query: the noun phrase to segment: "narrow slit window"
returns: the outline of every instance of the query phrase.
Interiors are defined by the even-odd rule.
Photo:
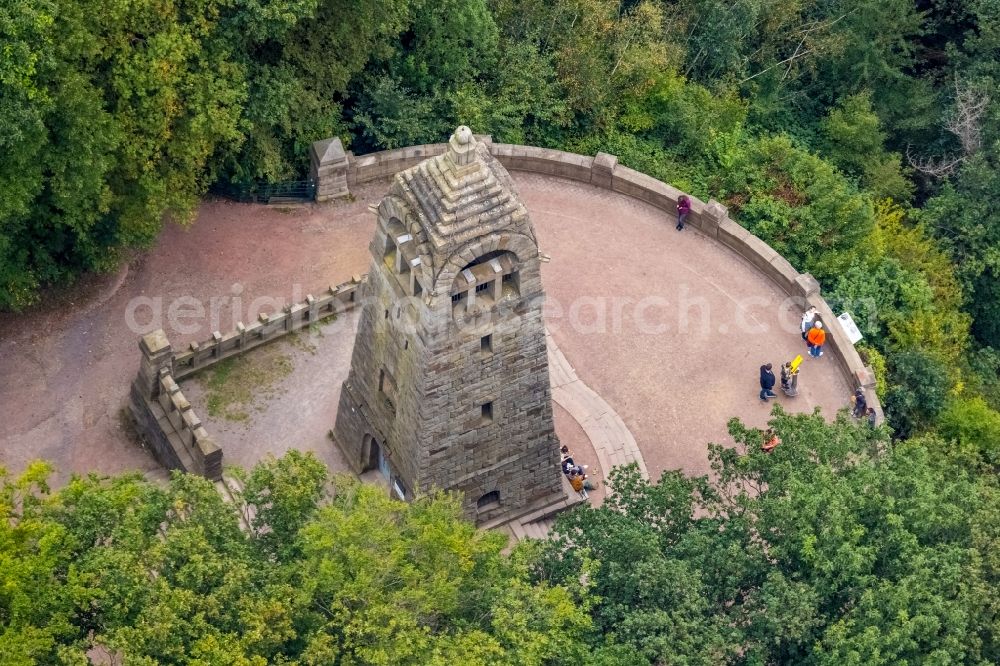
[[[488,402],[481,405],[481,419],[484,424],[492,423],[493,419],[493,402]]]
[[[396,386],[395,381],[391,374],[386,369],[381,369],[379,373],[379,391],[382,397],[385,401],[393,414],[395,414],[396,408]]]
[[[503,296],[519,296],[520,291],[519,276],[517,270],[503,276],[501,283]]]
[[[481,353],[493,353],[493,347],[492,334],[490,334],[485,336],[481,337]]]

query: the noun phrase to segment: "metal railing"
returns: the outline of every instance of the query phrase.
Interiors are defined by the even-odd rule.
[[[299,181],[287,181],[271,183],[261,181],[253,183],[217,183],[210,188],[211,193],[242,203],[255,203],[274,204],[313,201],[316,195],[316,183],[312,179]]]

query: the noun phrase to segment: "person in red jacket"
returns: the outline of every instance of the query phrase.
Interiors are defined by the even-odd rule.
[[[823,355],[822,347],[825,343],[826,334],[823,328],[822,322],[817,320],[807,334],[807,341],[810,347],[809,352],[810,355],[817,358]]]
[[[685,221],[691,210],[691,203],[688,196],[683,194],[678,198],[677,209],[677,221],[676,230],[683,230]]]

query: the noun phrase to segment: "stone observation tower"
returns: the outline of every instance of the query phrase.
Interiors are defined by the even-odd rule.
[[[396,495],[408,499],[434,488],[463,491],[465,514],[481,523],[515,517],[565,498],[553,422],[542,308],[539,252],[532,224],[506,170],[473,135],[469,127],[458,127],[444,152],[398,174],[377,210],[377,229],[370,246],[373,261],[361,294],[363,306],[349,375],[343,386],[333,435],[356,473],[379,469]]]

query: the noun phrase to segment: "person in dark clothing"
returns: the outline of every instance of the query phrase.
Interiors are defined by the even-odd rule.
[[[851,414],[856,418],[860,418],[867,413],[867,405],[864,393],[862,389],[858,388],[854,396],[854,408]]]
[[[772,370],[772,364],[768,363],[760,367],[760,384],[761,388],[760,395],[760,401],[766,401],[772,397],[778,397],[772,390],[775,384],[775,376]]]
[[[677,206],[677,222],[676,229],[681,231],[684,227],[685,221],[691,210],[691,205],[690,198],[686,195],[679,195]]]
[[[576,468],[575,464],[567,445],[562,445],[560,449],[561,457],[561,466],[564,474],[569,475],[571,471]]]
[[[562,444],[560,451],[561,453],[561,467],[564,474],[568,476],[574,474],[584,474],[586,469],[588,468],[588,465],[577,465],[574,460],[567,446]]]
[[[866,413],[867,420],[868,424],[871,428],[875,428],[877,424],[877,415],[875,409],[872,407],[868,407]]]

